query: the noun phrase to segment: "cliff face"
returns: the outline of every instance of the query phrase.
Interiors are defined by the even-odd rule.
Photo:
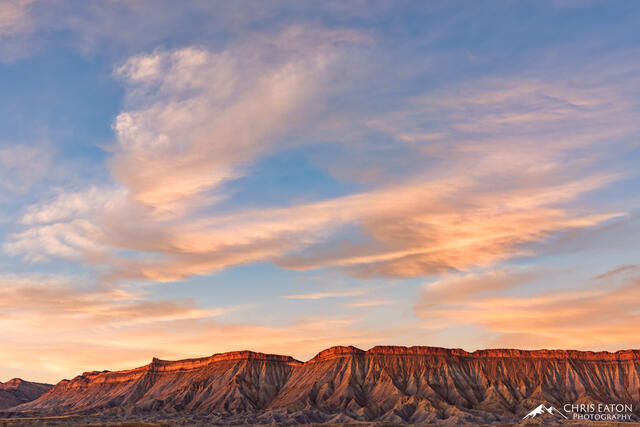
[[[6,409],[17,405],[35,400],[42,395],[52,387],[53,385],[30,382],[16,378],[5,383],[0,382],[0,410]]]
[[[632,403],[635,410],[640,404],[640,351],[601,352],[555,351],[485,350],[468,353],[462,350],[427,347],[379,347],[365,351],[352,347],[333,347],[320,353],[305,364],[289,357],[246,352],[227,353],[206,358],[169,362],[156,359],[150,364],[130,371],[86,373],[69,381],[62,381],[38,399],[20,406],[15,410],[48,413],[109,411],[120,413],[139,413],[154,411],[216,414],[221,419],[239,419],[255,422],[299,423],[362,420],[391,421],[401,423],[482,423],[518,420],[541,402],[561,407],[566,403],[599,402]]]
[[[148,365],[128,371],[108,372],[86,372],[70,381],[64,379],[39,400],[15,408],[19,410],[36,410],[55,413],[82,412],[88,413],[109,408],[129,407],[134,410],[212,411],[238,412],[255,410],[267,406],[286,382],[293,368],[302,363],[289,357],[256,353],[246,351],[215,355],[207,358],[185,360],[173,362],[155,359]]]

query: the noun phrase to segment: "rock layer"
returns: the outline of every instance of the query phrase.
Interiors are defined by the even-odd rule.
[[[305,364],[290,357],[249,352],[236,352],[173,362],[155,359],[148,365],[133,370],[114,372],[88,372],[69,381],[63,380],[38,399],[16,407],[16,411],[46,413],[88,413],[141,414],[147,412],[200,413],[226,420],[278,423],[347,422],[355,420],[386,421],[401,423],[441,423],[456,424],[518,421],[522,416],[541,403],[562,407],[565,403],[631,403],[636,411],[640,402],[640,351],[630,350],[613,353],[558,350],[523,351],[506,349],[482,350],[470,353],[460,349],[416,347],[379,346],[366,351],[353,347],[334,347],[323,351]]]

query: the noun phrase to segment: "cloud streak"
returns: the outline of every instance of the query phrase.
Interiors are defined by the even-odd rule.
[[[16,60],[41,48],[32,61],[7,64],[7,87],[21,82],[22,73],[32,73],[29,87],[16,87],[14,102],[36,107],[34,116],[15,121],[13,116],[31,111],[8,104],[0,152],[1,263],[16,271],[49,271],[51,275],[4,275],[0,283],[0,371],[12,377],[37,372],[50,381],[88,369],[126,368],[147,363],[152,355],[172,359],[246,348],[306,357],[330,345],[433,344],[456,346],[582,347],[614,349],[637,345],[637,267],[633,266],[640,227],[637,202],[640,96],[637,49],[631,49],[634,15],[608,9],[607,20],[591,25],[602,5],[533,10],[524,23],[518,6],[467,9],[463,13],[444,5],[390,7],[381,3],[298,3],[191,2],[178,8],[172,0],[95,2],[0,0],[0,61]],[[20,143],[40,128],[53,138],[49,144]],[[79,92],[96,87],[101,98],[94,111]],[[569,15],[590,31],[557,31]],[[554,263],[568,261],[559,278],[550,276]],[[604,34],[614,18],[627,27]],[[522,29],[544,31],[533,43]],[[583,284],[561,279],[586,272]],[[596,251],[606,273],[592,270]],[[234,313],[259,298],[249,313]],[[108,143],[103,139],[109,123],[113,132]],[[212,299],[231,307],[205,306]],[[504,12],[511,18],[496,22],[493,17]],[[71,71],[84,73],[77,86]],[[105,152],[95,152],[96,138]]]
[[[319,299],[332,298],[359,296],[368,293],[370,289],[358,289],[354,290],[341,291],[327,292],[320,292],[304,294],[299,294],[285,295],[281,298],[290,299],[317,300]]]
[[[473,326],[493,336],[493,345],[526,348],[544,348],[618,349],[636,346],[640,336],[636,327],[639,314],[635,303],[640,296],[640,277],[632,273],[636,269],[627,269],[627,273],[615,279],[613,272],[604,273],[601,278],[609,280],[603,285],[599,279],[573,290],[544,291],[526,295],[510,296],[484,292],[517,288],[531,280],[530,274],[516,271],[491,271],[482,275],[469,275],[439,282],[426,287],[415,309],[416,314],[432,329]]]
[[[158,300],[150,297],[148,293],[133,290],[82,286],[60,276],[54,277],[43,275],[5,275],[0,284],[0,319],[3,325],[0,335],[3,345],[0,349],[0,377],[13,377],[17,375],[38,380],[56,382],[63,377],[72,377],[84,371],[99,369],[124,369],[147,364],[153,355],[171,360],[240,349],[291,354],[302,359],[310,358],[316,352],[337,342],[372,345],[392,335],[389,330],[371,331],[358,326],[359,319],[339,316],[321,317],[310,316],[293,319],[280,326],[260,324],[223,322],[220,318],[236,308],[201,308],[191,299]]]
[[[127,87],[129,109],[121,113],[113,124],[119,139],[108,165],[120,186],[61,195],[53,202],[30,206],[22,220],[28,227],[4,244],[5,251],[36,262],[61,257],[100,266],[106,280],[143,280],[170,281],[206,274],[237,265],[268,261],[293,271],[333,267],[358,277],[415,277],[489,266],[511,258],[535,255],[534,243],[543,242],[558,233],[592,227],[627,212],[571,206],[591,193],[629,176],[631,171],[610,171],[601,165],[613,140],[622,151],[634,145],[627,137],[636,125],[630,113],[635,105],[616,82],[608,92],[594,87],[603,82],[592,76],[586,88],[534,80],[508,80],[499,87],[495,81],[480,81],[477,87],[460,86],[466,96],[438,94],[414,98],[405,109],[365,122],[371,132],[380,132],[403,149],[407,160],[429,162],[430,168],[397,175],[391,182],[353,194],[319,201],[259,209],[217,210],[228,196],[226,183],[250,172],[249,166],[268,154],[284,152],[296,145],[286,136],[303,124],[322,126],[323,97],[332,71],[346,56],[345,49],[357,49],[370,41],[358,32],[309,30],[293,27],[279,34],[217,52],[194,47],[135,56],[115,70]],[[119,251],[138,252],[137,256],[120,257]]]

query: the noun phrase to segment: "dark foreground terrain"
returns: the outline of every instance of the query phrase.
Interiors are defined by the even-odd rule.
[[[5,427],[34,426],[66,426],[89,427],[163,427],[186,426],[209,426],[216,424],[198,423],[190,423],[185,421],[175,422],[122,422],[112,421],[108,422],[100,421],[91,417],[84,419],[81,417],[58,417],[54,418],[48,418],[21,420],[0,420],[0,426]],[[356,423],[322,424],[311,424],[296,426],[293,427],[411,427],[424,427],[437,426],[433,424],[404,424],[369,422],[358,422]],[[606,426],[613,427],[640,427],[640,423],[631,422],[621,423],[616,423],[594,422],[589,423],[568,421],[557,423],[534,423],[538,425],[552,425],[572,427],[590,427]],[[480,427],[513,427],[527,425],[518,423],[519,424],[496,424],[474,425]]]
[[[516,425],[528,413],[542,403],[560,408],[566,403],[624,403],[634,407],[628,415],[635,421],[640,420],[640,351],[631,350],[616,352],[485,350],[469,353],[462,350],[427,347],[386,347],[363,351],[354,347],[332,347],[304,363],[287,356],[271,355],[245,351],[220,354],[205,358],[172,362],[155,359],[148,365],[127,371],[109,372],[87,372],[71,380],[63,380],[36,399],[0,412],[0,425],[136,425],[146,425],[198,426],[213,425],[400,425]],[[536,424],[550,424],[562,422],[557,416],[545,414],[525,422]],[[573,425],[616,425],[611,423],[564,422]]]

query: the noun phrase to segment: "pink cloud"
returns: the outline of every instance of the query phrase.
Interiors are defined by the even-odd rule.
[[[0,287],[0,317],[3,323],[0,339],[3,344],[0,348],[0,377],[11,377],[19,373],[29,379],[56,382],[64,377],[72,377],[84,371],[110,369],[124,369],[146,364],[154,356],[170,359],[204,356],[217,352],[242,349],[287,354],[306,360],[321,350],[337,343],[351,343],[368,347],[387,340],[394,335],[391,328],[373,331],[358,325],[360,318],[339,316],[297,318],[279,326],[260,324],[223,322],[224,316],[234,310],[242,310],[244,307],[201,308],[193,300],[151,300],[147,293],[125,289],[109,289],[81,286],[61,277],[33,276],[5,276]]]
[[[606,349],[613,350],[636,346],[640,336],[636,326],[640,316],[635,303],[640,296],[640,279],[633,277],[617,282],[590,284],[571,290],[544,291],[522,296],[508,296],[484,293],[488,291],[506,291],[527,283],[531,278],[521,272],[490,271],[484,275],[469,275],[442,281],[426,287],[415,309],[416,314],[433,330],[460,327],[477,327],[487,336],[493,336],[492,345],[501,347]]]
[[[517,78],[479,81],[412,99],[399,110],[366,120],[363,126],[389,136],[389,144],[398,144],[408,171],[388,180],[371,180],[368,188],[350,195],[320,201],[224,212],[214,210],[227,195],[224,184],[245,173],[262,157],[302,144],[283,137],[308,124],[310,133],[323,131],[323,93],[329,91],[330,78],[347,56],[342,45],[359,46],[368,42],[361,34],[342,31],[309,30],[293,27],[279,34],[232,46],[219,53],[196,47],[133,56],[115,71],[127,88],[128,106],[113,123],[118,137],[109,165],[119,186],[60,195],[56,200],[31,206],[22,219],[27,228],[10,236],[3,246],[6,252],[38,262],[60,256],[100,267],[107,280],[128,279],[172,281],[253,262],[272,262],[287,269],[306,270],[332,266],[359,277],[414,277],[487,267],[514,257],[536,255],[532,244],[542,242],[558,233],[589,228],[628,212],[623,210],[577,207],[588,194],[635,173],[629,170],[610,171],[600,163],[611,153],[610,144],[625,150],[634,143],[622,137],[638,129],[629,112],[634,101],[620,82],[604,84],[597,73],[588,74],[584,87],[575,87],[570,81]],[[356,131],[353,157],[367,154],[369,148]],[[332,172],[342,168],[358,170],[357,162],[342,163],[337,158]],[[135,257],[120,257],[121,250],[138,252]],[[384,169],[386,159],[382,155],[375,165]]]

